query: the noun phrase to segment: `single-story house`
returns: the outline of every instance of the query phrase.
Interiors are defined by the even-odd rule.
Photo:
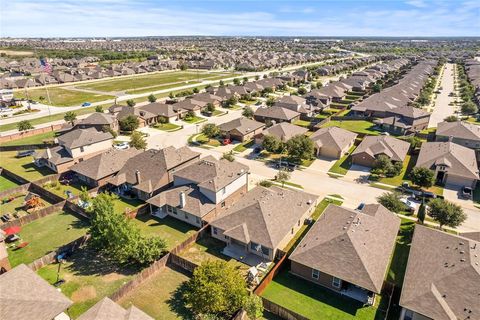
[[[119,127],[117,118],[111,114],[105,113],[95,112],[90,115],[86,118],[80,121],[76,124],[74,128],[86,129],[94,127],[97,131],[101,131],[108,127],[113,131],[118,133]]]
[[[329,205],[322,215],[315,223],[290,256],[291,266],[290,272],[297,276],[370,305],[374,304],[375,294],[380,294],[395,244],[400,222],[399,218],[380,204],[369,204],[364,206],[362,210],[354,210],[334,205]]]
[[[480,149],[480,126],[475,124],[463,121],[457,121],[455,122],[442,122],[437,125],[436,136],[436,141],[448,141],[450,140],[455,143],[471,149]]]
[[[479,269],[480,257],[480,242],[478,241],[416,224],[410,251],[399,303],[402,308],[400,320],[427,320],[480,319],[480,273]]]
[[[286,142],[296,135],[303,135],[307,133],[309,129],[302,127],[286,122],[282,122],[274,125],[266,129],[260,134],[256,136],[255,141],[258,144],[262,144],[264,137],[269,135],[273,136],[277,138],[281,141]]]
[[[321,128],[312,134],[309,138],[314,142],[315,153],[317,157],[340,158],[347,153],[354,144],[357,137],[357,134],[347,130],[337,127],[334,126],[330,127]]]
[[[250,140],[261,133],[265,127],[265,124],[245,117],[241,117],[219,125],[220,133],[226,138],[243,142]]]
[[[390,136],[366,136],[359,145],[352,153],[352,163],[368,167],[373,167],[376,160],[380,155],[387,156],[392,162],[404,162],[410,148],[410,143]]]
[[[254,119],[259,122],[268,123],[268,122],[273,123],[289,122],[291,123],[296,120],[300,119],[300,113],[286,108],[280,107],[259,107],[254,113]]]
[[[152,320],[154,319],[133,305],[125,309],[107,297],[105,297],[77,318],[79,320],[108,320],[112,319],[121,320]]]

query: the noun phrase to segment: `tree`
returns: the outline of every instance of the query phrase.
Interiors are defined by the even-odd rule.
[[[243,309],[246,311],[248,318],[253,320],[262,318],[264,309],[263,306],[262,299],[258,296],[254,294],[251,294],[246,300],[245,305],[244,303]]]
[[[193,271],[193,275],[187,283],[183,296],[184,304],[199,318],[210,317],[215,316],[223,319],[227,319],[232,317],[234,313],[246,305],[248,300],[248,292],[245,281],[239,271],[233,265],[220,260],[210,260],[203,263]]]
[[[391,211],[398,213],[405,210],[405,204],[401,201],[401,197],[400,193],[396,192],[386,192],[378,197],[377,196],[377,201],[386,208]]]
[[[472,101],[467,101],[461,105],[461,111],[463,114],[467,114],[467,115],[476,113],[478,112],[478,108],[476,104]]]
[[[151,104],[152,103],[156,102],[157,98],[156,99],[155,95],[151,94],[148,96],[148,100]]]
[[[139,131],[135,131],[131,134],[131,138],[129,143],[130,147],[132,147],[138,150],[145,150],[147,147],[147,143],[144,136]]]
[[[377,83],[375,84],[374,84],[372,88],[373,92],[377,93],[381,91],[382,87],[382,85],[378,83]]]
[[[234,96],[231,97],[224,102],[224,106],[228,108],[231,107],[233,107],[238,101],[238,99]]]
[[[194,87],[192,90],[193,93],[199,93],[199,88],[198,87]]]
[[[224,86],[224,81],[222,80],[219,81],[219,86],[222,87]]]
[[[93,247],[111,259],[119,264],[125,264],[130,263],[138,265],[147,265],[160,258],[163,253],[166,249],[166,244],[164,240],[158,237],[147,238],[142,235],[139,230],[123,212],[114,210],[114,202],[117,198],[115,195],[107,193],[99,193],[91,202],[91,206],[89,210],[92,216],[90,229],[89,232],[91,236],[90,241]]]
[[[176,98],[175,97],[175,94],[172,92],[169,93],[169,98],[172,99]]]
[[[29,130],[34,129],[33,125],[28,120],[24,120],[17,123],[17,128],[19,132],[21,132]]]
[[[444,226],[455,228],[462,224],[466,220],[466,216],[463,210],[460,206],[456,204],[439,198],[434,198],[429,203],[428,213],[440,226],[440,230]]]
[[[236,85],[240,85],[240,79],[238,78],[234,78],[233,81],[234,84]]]
[[[229,160],[227,161],[232,162],[236,159],[235,158],[233,154],[233,151],[229,151],[231,152],[225,152],[222,157],[224,159]]]
[[[307,93],[307,92],[306,88],[302,87],[300,87],[297,91],[298,94],[302,95]]]
[[[95,107],[95,112],[102,113],[103,113],[103,107],[99,105]]]
[[[187,70],[188,67],[187,64],[183,63],[180,65],[180,69],[183,71]]]
[[[446,117],[444,120],[444,121],[449,122],[454,122],[458,121],[458,118],[454,115],[453,115]]]
[[[431,187],[434,183],[434,171],[424,167],[414,167],[411,172],[410,174],[410,178],[415,185],[426,188]]]
[[[185,114],[185,118],[183,119],[187,120],[187,121],[192,119],[195,118],[196,114],[195,116],[195,112],[194,112],[190,110],[191,111],[189,111]]]
[[[134,107],[136,104],[134,100],[130,99],[126,101],[126,102],[129,107]]]
[[[216,109],[213,103],[209,102],[208,104],[207,102],[206,109],[207,111],[213,113],[215,110]]]
[[[290,181],[291,176],[289,172],[284,170],[279,170],[278,174],[276,176],[275,180],[282,183],[282,187],[284,187],[285,181],[286,183],[289,179]]]
[[[266,101],[266,105],[268,106],[272,106],[274,105],[276,101],[274,97],[269,97]]]
[[[401,172],[403,165],[401,162],[397,162],[393,163],[389,157],[384,155],[381,155],[374,161],[372,173],[377,174],[385,175],[389,177],[392,177],[397,175]]]
[[[265,135],[263,140],[262,143],[262,147],[267,151],[272,153],[276,153],[280,152],[282,148],[282,144],[283,144],[281,140],[275,136],[271,135]]]
[[[73,111],[68,111],[64,116],[64,120],[69,123],[73,126],[74,126],[76,118],[77,118],[77,114]]]
[[[312,140],[307,137],[303,135],[297,135],[293,137],[288,141],[287,140],[286,146],[289,156],[298,161],[303,159],[308,160],[312,158],[314,154],[314,145]]]
[[[259,182],[258,185],[269,188],[270,187],[273,185],[272,181],[268,180],[263,180]]]
[[[248,77],[243,77],[243,84],[247,83],[248,81]]]
[[[254,112],[252,108],[248,106],[246,106],[243,111],[242,113],[242,117],[243,116],[247,118],[253,118],[254,114]]]
[[[426,212],[426,207],[424,199],[422,199],[422,202],[419,208],[417,215],[418,221],[422,224],[424,223]]]
[[[255,77],[255,80],[259,80],[260,78],[259,74],[258,76],[257,74]]]
[[[139,120],[137,116],[133,115],[129,115],[119,120],[119,126],[122,131],[126,131],[130,132],[136,130],[139,126]]]
[[[83,186],[81,186],[81,191],[79,195],[79,198],[82,202],[87,203],[89,202],[91,197],[90,196],[88,192],[88,191],[87,187]]]
[[[211,123],[207,123],[202,127],[201,131],[202,135],[203,133],[206,137],[211,138],[217,137],[220,132],[220,129],[215,124]]]

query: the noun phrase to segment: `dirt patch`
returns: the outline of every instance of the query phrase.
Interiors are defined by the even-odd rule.
[[[92,286],[85,286],[75,291],[72,295],[71,299],[75,302],[81,302],[92,299],[96,297],[96,291],[94,287]]]
[[[124,278],[124,275],[114,272],[112,273],[111,273],[102,277],[102,280],[106,282],[111,282]]]

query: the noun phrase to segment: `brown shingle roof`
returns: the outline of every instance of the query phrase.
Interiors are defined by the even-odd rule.
[[[308,130],[309,129],[305,128],[286,122],[281,122],[283,123],[276,124],[263,131],[263,135],[271,135],[276,137],[283,141],[287,141],[291,138],[297,135],[304,135]]]
[[[354,151],[352,154],[353,155],[365,152],[374,157],[381,154],[385,154],[387,156],[392,160],[397,161],[403,161],[407,155],[410,145],[408,142],[389,136],[366,136],[360,144]]]
[[[285,120],[289,121],[294,118],[300,115],[300,113],[281,107],[269,107],[265,108],[261,107],[255,111],[254,115],[257,116],[265,117],[275,119]]]
[[[219,129],[224,132],[229,132],[235,129],[236,130],[244,135],[261,128],[265,126],[265,124],[260,122],[243,117],[239,118],[237,118],[231,121],[219,125]]]
[[[437,320],[466,319],[480,319],[480,242],[443,232],[419,225],[416,225],[408,260],[400,301],[400,305],[430,318]]]
[[[153,318],[144,313],[144,312],[133,306],[132,306],[126,310],[116,303],[107,297],[105,297],[84,313],[77,320],[153,320]]]
[[[478,141],[480,142],[480,126],[475,124],[459,121],[454,122],[442,122],[438,124],[436,134],[438,136],[443,136]]]
[[[111,139],[113,139],[112,133],[106,132],[98,131],[94,128],[89,128],[87,129],[76,129],[62,135],[57,138],[60,145],[64,145],[71,149],[92,144]]]
[[[313,133],[310,137],[317,147],[321,148],[323,146],[335,147],[338,151],[342,151],[356,139],[357,134],[341,128],[332,126],[330,127],[322,128]]]
[[[380,293],[389,263],[400,223],[400,219],[394,214],[379,204],[371,204],[365,206],[362,211],[353,210],[333,205],[329,205],[323,214],[306,235],[290,256],[291,260],[344,280],[376,293]]]

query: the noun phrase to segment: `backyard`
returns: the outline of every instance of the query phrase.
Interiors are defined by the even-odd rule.
[[[117,197],[113,202],[114,202],[114,209],[116,212],[120,212],[125,213],[127,210],[130,211],[134,210],[145,204],[143,201],[136,199],[129,199],[121,197]]]
[[[73,215],[66,212],[60,211],[36,220],[23,226],[19,234],[21,240],[16,243],[25,242],[29,244],[25,247],[17,250],[14,248],[8,248],[9,261],[12,267],[23,263],[28,264],[50,252],[86,234],[88,227],[87,223]]]
[[[66,259],[66,262],[62,263],[60,271],[60,278],[66,281],[58,287],[63,293],[75,303],[69,309],[69,315],[74,319],[91,307],[101,299],[112,294],[133,277],[140,270],[130,267],[118,267],[105,259],[87,246],[80,249],[71,256]],[[38,274],[51,284],[57,283],[57,278],[58,264],[50,264],[38,270]]]
[[[387,274],[387,281],[396,284],[394,285],[400,288],[402,286],[407,263],[410,246],[412,239],[415,222],[406,219],[402,219],[401,222],[400,230],[398,234],[396,244],[393,255],[392,254],[389,270]]]
[[[13,188],[18,186],[19,184],[12,180],[6,177],[0,175],[0,192]]]
[[[82,185],[76,183],[64,184],[56,180],[52,181],[44,184],[43,185],[44,188],[49,191],[57,195],[66,199],[70,197],[76,196],[80,195],[81,191]]]
[[[49,202],[39,197],[39,204],[36,208],[26,209],[24,205],[25,201],[25,197],[28,193],[18,193],[20,194],[15,194],[8,197],[9,199],[0,199],[1,202],[0,207],[0,214],[2,215],[8,213],[19,216],[19,217],[27,215],[33,212],[38,209],[42,209],[47,207],[51,205]],[[7,200],[12,200],[10,201],[7,202]]]
[[[38,134],[20,139],[7,142],[6,142],[1,145],[6,146],[13,146],[24,145],[39,144],[43,144],[45,140],[46,141],[51,141],[53,140],[55,136],[55,132],[52,131],[44,133]]]
[[[20,158],[16,158],[17,151],[2,151],[0,154],[0,162],[2,167],[17,174],[22,177],[30,181],[34,181],[39,179],[43,177],[55,173],[46,167],[40,168],[34,165],[33,160],[31,156]]]
[[[182,300],[182,293],[185,287],[185,283],[189,280],[189,276],[179,271],[166,267],[154,275],[129,293],[126,297],[122,298],[119,302],[123,307],[127,308],[132,304],[156,319],[168,320],[179,319],[192,319],[192,316],[186,308]]]
[[[65,87],[52,87],[48,89],[48,94],[50,97],[52,105],[61,107],[72,106],[80,105],[85,102],[90,102],[90,103],[113,99],[115,96],[97,94],[86,92],[77,91],[71,90]],[[40,101],[40,97],[46,98],[41,102],[48,104],[47,93],[45,88],[35,89],[27,90],[27,96],[24,90],[20,91],[16,91],[14,94],[15,98],[19,99],[23,99],[27,98],[36,101]]]
[[[170,250],[187,239],[190,236],[196,232],[196,228],[186,223],[172,217],[168,216],[162,219],[154,217],[148,214],[139,215],[131,221],[140,229],[142,233],[148,236],[158,236],[167,242],[167,250]]]
[[[361,120],[332,120],[321,127],[327,127],[336,126],[353,132],[366,134],[371,135],[379,135],[380,131],[374,130],[375,124],[369,121]]]

